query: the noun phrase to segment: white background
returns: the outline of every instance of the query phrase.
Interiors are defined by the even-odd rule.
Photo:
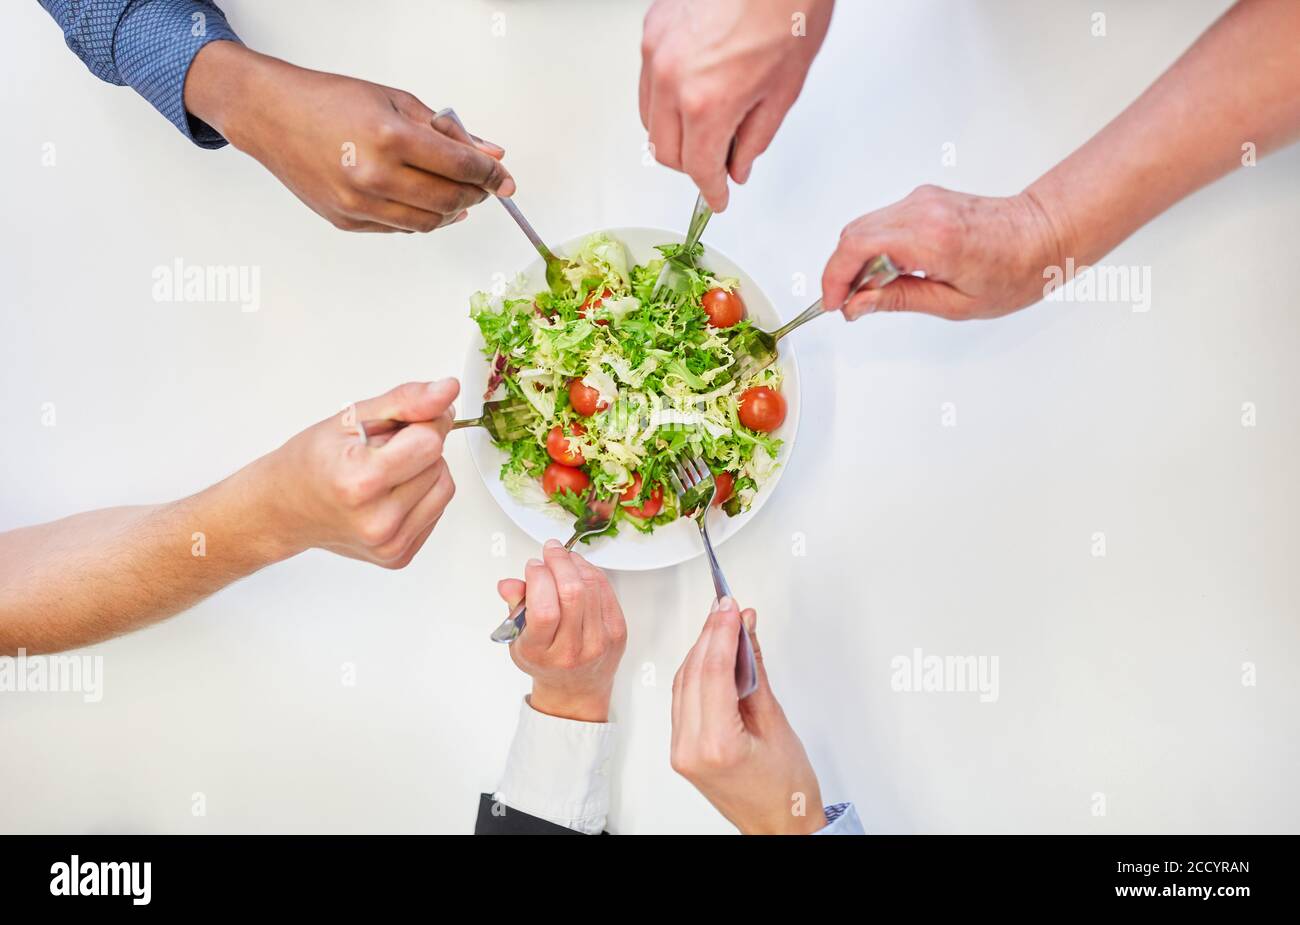
[[[1300,831],[1297,420],[1295,252],[1300,241],[1300,149],[1292,148],[1199,193],[1132,237],[1107,262],[1152,267],[1151,311],[1110,304],[1044,305],[998,322],[954,325],[923,317],[829,318],[798,333],[806,406],[797,448],[780,490],[722,556],[737,595],[755,607],[775,689],[814,759],[826,800],[854,799],[869,830],[883,832]],[[204,488],[340,406],[405,381],[459,373],[468,336],[467,295],[529,262],[529,246],[496,204],[483,204],[464,225],[430,236],[346,236],[307,211],[257,164],[237,152],[194,149],[133,92],[93,80],[35,2],[9,8],[0,41],[5,200],[0,235],[0,530],[106,505],[167,500]],[[526,681],[486,635],[502,614],[493,585],[537,550],[493,504],[456,439],[448,452],[461,491],[419,558],[398,574],[315,552],[251,577],[165,624],[90,650],[105,657],[105,700],[91,706],[72,694],[0,694],[0,830],[26,832],[469,831],[479,793],[496,785]],[[776,143],[707,237],[754,274],[787,317],[805,306],[842,225],[928,182],[991,195],[1017,192],[1119,112],[1228,5],[1224,0],[1106,4],[1108,35],[1091,36],[1092,2],[840,2],[830,38]],[[640,2],[224,2],[223,8],[249,45],[296,62],[410,89],[434,108],[452,103],[473,130],[506,146],[523,208],[553,241],[612,224],[684,227],[695,194],[687,178],[645,163],[636,100]],[[730,828],[668,765],[670,679],[701,625],[712,592],[704,562],[616,579],[632,637],[614,698],[622,725],[610,826],[617,832],[725,832]],[[152,269],[175,260],[261,266],[262,309],[153,302]],[[892,692],[890,659],[919,647],[929,654],[999,656],[1000,697]],[[1242,402],[1256,403],[1258,426],[1242,427]],[[57,427],[41,426],[42,403],[56,403]],[[1243,662],[1257,664],[1258,687],[1242,686]],[[957,427],[940,426],[943,403],[956,404]],[[56,144],[57,167],[41,167],[43,143]],[[957,145],[957,166],[941,165],[944,143]],[[356,687],[341,684],[343,663],[356,665]],[[1108,554],[1090,553],[1101,530]],[[201,791],[208,815],[190,814]]]

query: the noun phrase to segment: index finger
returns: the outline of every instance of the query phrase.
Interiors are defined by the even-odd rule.
[[[428,383],[409,382],[399,386],[382,395],[355,403],[354,427],[357,422],[388,420],[407,422],[432,421],[448,411],[459,392],[459,382],[452,377]]]
[[[535,652],[543,652],[551,645],[560,621],[560,611],[556,589],[550,571],[540,559],[530,559],[525,570],[525,601],[527,612],[525,627],[518,641]]]
[[[694,181],[714,212],[724,211],[729,200],[727,158],[731,133],[722,127],[723,123],[709,124],[684,120],[681,151],[683,169]]]
[[[581,653],[583,645],[584,628],[590,603],[587,587],[575,564],[570,559],[570,552],[557,540],[548,540],[543,549],[543,559],[551,572],[558,598],[560,614],[559,626],[552,642],[552,646],[560,646],[574,653]]]
[[[397,150],[404,162],[413,167],[455,181],[479,187],[497,195],[508,196],[515,192],[515,183],[501,162],[478,149],[466,135],[464,141],[454,139],[433,124],[427,127],[418,124],[413,126],[413,130],[402,134]]]

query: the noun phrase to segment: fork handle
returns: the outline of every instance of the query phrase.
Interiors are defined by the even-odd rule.
[[[846,302],[864,288],[882,288],[895,280],[901,274],[887,254],[882,253],[866,263],[862,269],[852,282]],[[778,340],[803,324],[825,313],[824,301],[819,297],[808,309],[772,333],[773,339]]]
[[[526,625],[526,600],[519,603],[506,619],[491,634],[492,641],[500,643],[509,644],[519,637]],[[571,550],[582,533],[575,531],[564,547],[567,550]]]
[[[740,628],[735,673],[738,697],[744,699],[755,692],[758,685],[756,660],[749,634],[742,621]],[[698,523],[704,546],[710,565],[717,598],[732,597],[731,591],[715,554],[702,515]]]
[[[510,197],[497,196],[496,197],[545,261],[549,263],[558,259],[540,237]],[[456,124],[462,131],[470,134],[452,107],[448,107],[436,113],[434,118],[446,117]]]

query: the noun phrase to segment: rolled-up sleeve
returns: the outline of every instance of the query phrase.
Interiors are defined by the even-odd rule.
[[[218,148],[227,142],[216,130],[186,112],[183,97],[186,77],[195,55],[207,43],[219,40],[239,41],[218,6],[206,0],[38,0],[63,31],[67,45],[99,80],[134,88],[187,137],[203,148]]]

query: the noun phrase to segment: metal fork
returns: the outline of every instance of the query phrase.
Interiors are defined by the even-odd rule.
[[[717,599],[733,596],[714,552],[707,529],[706,520],[717,490],[713,473],[699,456],[683,458],[669,473],[669,479],[679,498],[679,507],[682,512],[696,511],[693,518],[698,526],[710,565]],[[748,632],[742,623],[740,628],[735,677],[739,697],[743,699],[754,693],[758,686],[756,660]]]
[[[558,295],[571,294],[572,288],[564,274],[567,262],[552,251],[540,237],[511,197],[495,196],[514,220],[545,262],[545,277],[549,290]],[[448,107],[435,114],[435,118],[447,117],[463,131],[470,134],[452,107]]]
[[[653,295],[658,296],[664,288],[669,288],[677,294],[683,294],[689,281],[683,268],[695,269],[696,264],[691,252],[700,239],[713,213],[702,193],[699,193],[689,222],[687,235],[681,249],[674,256],[665,259],[653,290]],[[727,164],[730,165],[735,150],[736,142],[733,137],[728,150]]]
[[[614,502],[610,500],[595,500],[595,489],[593,488],[586,497],[584,512],[575,522],[573,534],[565,544],[565,550],[571,550],[578,541],[587,536],[601,532],[609,527],[615,512]],[[491,635],[492,641],[502,643],[512,643],[522,632],[526,624],[526,600],[521,602]]]
[[[653,290],[653,295],[658,296],[665,288],[680,295],[685,291],[689,281],[684,269],[696,267],[691,252],[699,240],[713,213],[701,193],[697,197],[685,240],[677,253],[670,257],[665,258]]]

